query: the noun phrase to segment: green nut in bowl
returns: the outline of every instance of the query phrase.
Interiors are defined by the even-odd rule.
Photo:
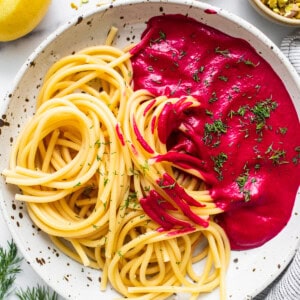
[[[290,26],[300,27],[300,0],[249,0],[250,3],[256,11],[269,20],[279,24]]]

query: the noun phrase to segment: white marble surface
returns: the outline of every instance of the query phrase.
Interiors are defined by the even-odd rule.
[[[101,0],[89,0],[87,4],[80,5],[80,0],[53,0],[48,12],[44,19],[36,29],[30,34],[16,41],[4,43],[0,43],[0,106],[3,102],[3,99],[6,93],[9,93],[11,87],[15,76],[22,65],[31,53],[45,38],[59,26],[65,23],[71,18],[77,17],[87,10],[95,8],[99,4]],[[255,12],[247,0],[202,0],[213,5],[218,6],[232,12],[253,24],[264,33],[279,47],[281,42],[285,36],[294,32],[294,28],[274,24],[266,20]],[[17,277],[16,288],[25,288],[28,286],[34,286],[38,284],[44,284],[27,263],[23,261],[23,272]],[[0,246],[6,247],[7,241],[11,240],[11,236],[1,214],[0,215]],[[72,2],[78,5],[77,11],[70,6]],[[10,296],[9,299],[14,299],[14,296]]]

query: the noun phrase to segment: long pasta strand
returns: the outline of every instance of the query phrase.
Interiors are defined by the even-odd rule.
[[[48,235],[57,248],[83,265],[102,270],[101,290],[105,290],[109,283],[124,297],[139,299],[165,299],[174,293],[190,293],[192,299],[220,287],[220,299],[226,299],[225,274],[229,261],[230,247],[225,232],[214,222],[213,215],[223,212],[214,205],[201,175],[193,170],[186,170],[179,165],[156,161],[154,156],[167,153],[167,145],[159,140],[157,128],[158,119],[166,105],[178,103],[192,107],[200,104],[190,96],[185,99],[154,97],[145,90],[132,91],[132,71],[129,52],[114,48],[111,44],[116,31],[109,35],[106,45],[87,48],[56,62],[47,72],[37,103],[37,112],[24,127],[13,148],[8,169],[3,171],[7,183],[18,185],[22,192],[16,195],[17,200],[25,201],[32,221]],[[169,217],[183,224],[192,223],[186,232],[177,227],[164,230],[142,210],[140,199],[148,196],[152,189],[169,203],[166,209]],[[172,177],[186,196],[194,199],[196,205],[190,205],[189,212],[208,222],[206,228],[190,220],[188,216],[159,182],[165,173]]]

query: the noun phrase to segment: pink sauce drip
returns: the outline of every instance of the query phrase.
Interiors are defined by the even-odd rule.
[[[131,144],[131,148],[134,155],[137,156],[138,156],[138,152],[133,144]]]
[[[181,234],[186,234],[191,233],[195,231],[195,228],[193,227],[186,227],[182,229],[178,229],[173,231],[168,232],[168,234],[166,235],[171,236],[177,236]]]
[[[225,211],[214,218],[224,229],[229,237],[232,249],[240,250],[258,247],[277,235],[287,223],[290,217],[299,183],[300,173],[300,127],[297,114],[285,86],[269,64],[245,40],[229,36],[219,31],[185,16],[177,15],[165,15],[150,19],[141,41],[131,52],[135,56],[132,57],[135,90],[144,88],[156,96],[163,95],[177,97],[192,95],[202,104],[198,107],[186,107],[184,111],[175,107],[180,113],[180,122],[176,121],[176,126],[172,125],[172,131],[168,129],[169,124],[159,120],[157,125],[170,152],[165,157],[158,157],[157,160],[168,160],[197,170],[203,176],[215,204]],[[187,129],[184,133],[179,127]]]
[[[154,116],[151,121],[151,133],[154,133],[155,129],[156,120],[156,116]]]
[[[144,111],[143,113],[143,117],[144,115],[145,117],[148,112],[153,106],[156,102],[156,99],[153,99],[147,106]]]
[[[205,11],[204,12],[208,14],[217,14],[217,12],[215,10],[211,9],[205,9]]]
[[[118,123],[116,126],[116,132],[119,139],[123,147],[124,146],[125,146],[124,136],[123,135],[120,129],[120,127]]]
[[[140,144],[146,151],[150,153],[154,153],[153,149],[150,146],[143,137],[140,132],[136,123],[135,119],[133,119],[133,129],[138,141]]]

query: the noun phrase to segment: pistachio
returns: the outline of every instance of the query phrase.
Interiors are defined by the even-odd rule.
[[[292,18],[296,16],[300,10],[300,3],[296,4],[290,4],[285,7],[285,12],[284,16],[290,18]]]
[[[295,18],[300,19],[300,0],[261,0],[262,3],[268,7],[275,13],[282,16],[289,18]]]

